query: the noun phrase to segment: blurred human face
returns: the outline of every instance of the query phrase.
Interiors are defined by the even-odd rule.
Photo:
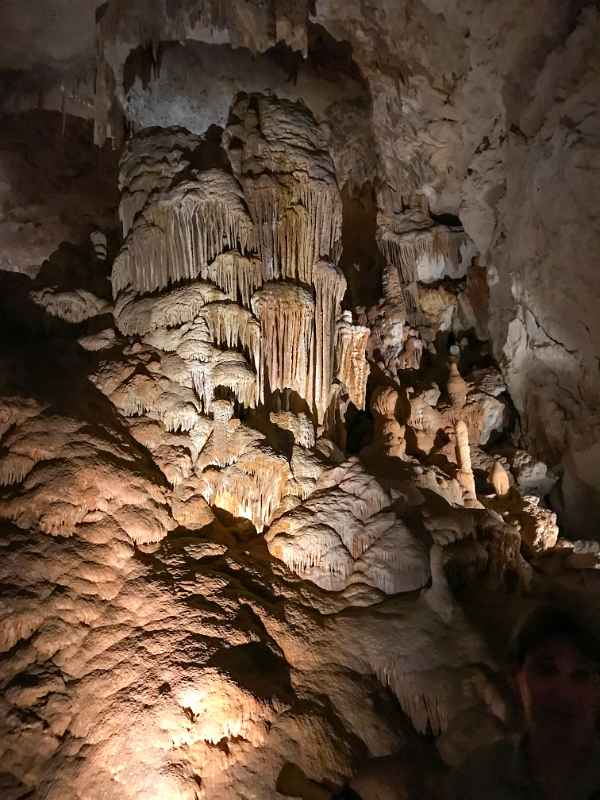
[[[529,729],[559,742],[575,744],[593,735],[600,701],[600,683],[597,672],[597,666],[590,660],[568,639],[552,638],[540,644],[527,655],[524,663],[516,674],[516,681]]]

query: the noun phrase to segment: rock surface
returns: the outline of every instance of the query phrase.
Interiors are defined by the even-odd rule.
[[[554,588],[597,593],[600,448],[597,305],[600,289],[592,262],[598,247],[598,9],[590,2],[438,0],[223,3],[218,0],[96,3],[43,0],[34,12],[12,1],[0,13],[5,39],[0,71],[0,504],[1,796],[70,800],[322,797],[351,780],[366,800],[394,791],[411,800],[435,797],[440,776],[477,745],[503,735],[511,716],[498,657],[521,606]]]

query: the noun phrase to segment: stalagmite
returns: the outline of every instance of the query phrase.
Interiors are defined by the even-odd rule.
[[[390,457],[403,458],[406,450],[405,431],[405,426],[401,425],[396,418],[396,408],[398,400],[398,392],[390,387],[380,387],[374,394],[371,403],[371,407],[375,420],[375,440],[374,445],[378,448],[382,448],[384,453]]]
[[[421,365],[421,361],[423,350],[423,342],[416,329],[409,326],[405,326],[406,330],[406,334],[404,344],[404,349],[400,359],[400,368],[405,369],[418,370]]]
[[[502,462],[496,460],[489,473],[488,480],[493,487],[497,495],[502,496],[508,494],[510,487],[510,480],[507,472],[501,463]]]
[[[352,325],[352,312],[344,311],[337,325],[336,358],[336,377],[347,389],[350,399],[358,409],[363,409],[365,405],[366,389],[370,369],[366,356],[366,349],[370,331],[368,327]]]
[[[214,447],[216,451],[223,454],[226,452],[227,426],[228,422],[232,419],[234,411],[234,406],[232,402],[227,400],[215,400],[212,404],[212,409],[214,421],[213,434],[212,433]],[[227,466],[227,461],[222,461],[222,466]]]
[[[0,359],[0,798],[16,800],[263,800],[335,796],[348,784],[363,798],[440,798],[448,766],[468,762],[469,749],[505,732],[514,715],[504,708],[505,683],[484,642],[500,653],[517,614],[549,589],[574,588],[579,611],[600,586],[600,543],[562,538],[576,518],[559,519],[559,504],[591,525],[600,437],[598,351],[600,319],[590,318],[600,280],[589,268],[599,231],[594,217],[597,114],[598,3],[280,0],[51,0],[26,3],[0,2],[3,42],[0,82],[0,320],[4,345]],[[394,762],[394,780],[363,790],[353,781],[366,755]],[[95,113],[99,138],[114,135],[114,148],[90,149],[88,117]],[[512,445],[522,439],[557,468],[550,470]],[[19,58],[19,38],[33,27],[37,41]],[[94,18],[96,5],[97,69],[93,70]],[[537,10],[560,5],[550,20]]]
[[[460,411],[465,405],[468,392],[468,385],[461,375],[458,368],[458,356],[452,356],[449,361],[449,375],[447,383],[447,393],[453,409],[455,413]]]
[[[455,423],[456,451],[457,461],[459,468],[457,475],[458,480],[465,490],[465,505],[473,506],[478,504],[476,495],[475,482],[473,472],[471,465],[471,460],[468,431],[467,427],[464,421],[460,420]]]
[[[309,372],[309,362],[313,338],[315,307],[312,293],[294,283],[266,283],[252,298],[252,308],[261,325],[264,371],[263,375],[264,387],[268,386],[270,392],[287,389],[295,391],[312,406],[312,381]],[[265,389],[261,387],[261,399]]]

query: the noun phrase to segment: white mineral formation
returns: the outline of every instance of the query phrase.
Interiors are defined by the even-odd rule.
[[[58,317],[70,323],[78,323],[104,313],[110,313],[112,308],[109,302],[100,298],[88,291],[82,289],[71,291],[61,291],[54,288],[31,291],[32,300],[38,305],[44,308],[51,316]]]
[[[301,576],[330,591],[340,591],[352,584],[365,584],[388,594],[411,591],[424,586],[429,576],[428,562],[425,549],[390,509],[391,499],[376,481],[365,472],[358,461],[351,461],[322,475],[309,499],[278,519],[267,532],[266,537],[270,551]]]
[[[337,325],[336,358],[336,379],[346,387],[350,399],[358,409],[364,409],[365,403],[367,382],[370,371],[370,367],[366,358],[366,349],[370,331],[367,327],[352,324],[352,312],[344,311]]]
[[[271,423],[277,427],[290,432],[294,438],[294,442],[304,448],[310,449],[314,448],[316,443],[315,428],[312,419],[304,413],[296,414],[290,411],[280,411],[278,412],[270,412],[269,417]]]
[[[263,345],[265,392],[267,387],[271,393],[278,390],[290,389],[296,392],[312,406],[313,397],[312,392],[313,383],[309,368],[314,332],[315,304],[312,294],[304,288],[296,284],[283,282],[271,282],[264,285],[252,298],[252,310],[260,322]]]
[[[316,293],[315,316],[314,355],[311,371],[314,384],[314,402],[317,412],[317,421],[322,423],[332,398],[332,385],[334,377],[335,360],[336,324],[347,285],[345,277],[339,268],[326,262],[319,262],[313,269],[313,281]]]
[[[378,243],[386,262],[397,269],[401,284],[409,285],[419,281],[426,283],[438,280],[447,275],[453,278],[462,277],[466,272],[467,262],[461,258],[460,248],[464,240],[464,235],[442,226],[438,226],[424,230],[399,233],[388,228],[382,219],[378,234]]]
[[[297,280],[305,284],[313,283],[313,266],[322,258],[338,259],[340,250],[342,206],[333,164],[326,148],[323,133],[308,110],[301,105],[262,96],[252,105],[247,98],[238,102],[233,111],[233,117],[239,121],[230,125],[226,134],[229,147],[242,145],[239,175],[256,227],[258,243],[267,281],[278,279]]]
[[[115,295],[129,287],[136,291],[147,292],[165,288],[171,283],[183,280],[192,280],[207,274],[208,266],[215,258],[226,250],[238,250],[243,254],[254,249],[253,225],[246,208],[241,189],[233,177],[219,170],[208,170],[197,174],[194,180],[184,180],[168,191],[150,195],[143,211],[139,214],[113,267],[112,284]]]
[[[116,343],[116,336],[113,328],[106,328],[98,333],[87,336],[81,337],[78,341],[81,347],[86,350],[94,352],[112,348]]]
[[[458,364],[456,358],[451,358],[449,362],[449,374],[446,389],[454,413],[458,413],[464,406],[466,402],[468,391],[468,386],[466,382],[459,372]]]
[[[226,295],[213,284],[200,281],[187,286],[174,289],[157,297],[139,297],[132,293],[122,293],[115,303],[114,313],[116,325],[126,335],[143,335],[159,328],[179,327],[184,323],[194,320],[206,304],[226,299]]]

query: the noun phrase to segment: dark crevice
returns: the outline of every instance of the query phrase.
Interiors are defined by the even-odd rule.
[[[444,225],[451,228],[463,228],[462,222],[458,216],[448,213],[442,213],[438,214],[430,213],[431,217],[434,222],[441,225]]]
[[[347,184],[342,189],[343,216],[342,227],[342,244],[343,248],[340,265],[349,286],[345,301],[346,308],[367,307],[377,304],[382,293],[380,259],[376,241],[377,221],[377,205],[374,185],[366,182],[359,191],[352,191]]]

